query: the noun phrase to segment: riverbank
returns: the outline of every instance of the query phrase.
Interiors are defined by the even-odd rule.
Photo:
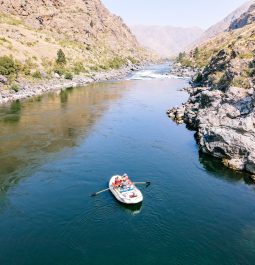
[[[211,87],[195,87],[186,89],[190,96],[187,102],[178,107],[174,107],[167,111],[168,116],[179,124],[184,123],[191,129],[196,131],[196,138],[201,151],[221,159],[224,165],[232,169],[237,170],[246,171],[254,175],[255,173],[255,92],[254,88],[247,89],[235,87],[230,87],[225,91],[209,88]]]
[[[50,79],[42,79],[38,81],[22,79],[18,82],[19,91],[15,91],[11,89],[6,89],[0,88],[0,105],[3,104],[9,103],[14,101],[42,95],[49,92],[54,91],[59,91],[64,90],[67,88],[84,86],[90,84],[94,82],[101,82],[114,79],[114,80],[118,80],[125,77],[131,72],[140,69],[145,65],[131,65],[131,66],[120,68],[122,69],[115,69],[110,71],[104,72],[92,72],[87,74],[79,75],[74,76],[72,80],[68,80],[56,74],[55,76]]]

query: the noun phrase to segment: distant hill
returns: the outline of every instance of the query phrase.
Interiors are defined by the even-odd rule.
[[[203,30],[197,27],[188,28],[184,28],[168,26],[151,26],[138,25],[134,26],[130,26],[131,31],[132,31],[141,45],[152,50],[156,52],[160,55],[164,57],[169,57],[177,55],[181,51],[187,47],[188,45],[192,43],[202,35]]]

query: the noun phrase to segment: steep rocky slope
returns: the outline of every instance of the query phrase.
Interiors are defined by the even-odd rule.
[[[244,13],[247,11],[252,4],[255,4],[255,0],[250,0],[248,1],[247,1],[241,6],[235,10],[227,16],[221,21],[220,21],[206,30],[198,40],[194,42],[193,47],[199,44],[207,41],[215,37],[219,34],[225,31],[227,31],[231,24],[232,23],[237,19]]]
[[[37,69],[43,69],[49,73],[54,67],[57,51],[62,48],[67,58],[67,66],[70,70],[75,69],[86,70],[100,68],[105,69],[123,64],[130,60],[135,62],[144,59],[147,55],[145,51],[140,47],[135,37],[124,23],[121,18],[111,14],[102,4],[99,0],[75,0],[71,1],[63,0],[1,0],[0,11],[0,56],[7,55],[11,55],[21,63],[32,70]]]
[[[199,28],[195,27],[191,28],[184,28],[168,26],[152,26],[138,25],[136,26],[132,26],[130,27],[132,31],[135,35],[140,43],[144,46],[156,52],[160,55],[164,57],[171,57],[176,55],[197,39],[201,37],[203,30]]]
[[[182,53],[178,58],[180,63],[186,66],[199,67],[201,70],[194,78],[193,82],[194,88],[188,89],[190,96],[189,101],[178,108],[172,109],[168,111],[168,116],[180,123],[184,122],[191,128],[197,131],[196,135],[201,151],[212,155],[221,159],[225,165],[231,168],[239,170],[245,170],[255,175],[255,37],[254,6],[250,6],[249,10],[233,21],[226,32],[220,34],[211,40],[199,46],[188,54]]]
[[[251,24],[255,22],[255,3],[251,5],[248,10],[230,24],[229,31],[241,28],[247,25]]]

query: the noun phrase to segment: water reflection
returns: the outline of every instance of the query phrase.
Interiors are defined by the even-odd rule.
[[[132,205],[126,205],[119,202],[118,202],[120,209],[121,207],[123,211],[124,210],[127,213],[132,215],[136,215],[140,214],[140,213],[142,209],[142,202],[138,204]]]
[[[20,120],[21,110],[21,105],[20,101],[17,101],[10,104],[11,105],[2,106],[0,109],[0,122],[7,123],[15,123],[19,121]]]
[[[215,158],[207,154],[200,152],[199,155],[199,160],[205,170],[212,173],[215,177],[219,178],[224,179],[229,182],[238,182],[243,181],[247,184],[253,184],[248,173],[237,171],[232,170],[223,165],[220,159]]]
[[[68,89],[59,93],[54,93],[20,102],[18,101],[0,108],[0,190],[6,190],[12,179],[18,179],[23,175],[28,173],[24,171],[37,166],[44,161],[50,158],[50,154],[53,154],[65,148],[75,147],[80,137],[86,135],[106,110],[110,104],[111,101],[120,98],[122,91],[115,89],[108,89],[111,85],[94,84],[85,88]]]

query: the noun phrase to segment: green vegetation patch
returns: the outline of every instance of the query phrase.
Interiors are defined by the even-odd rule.
[[[40,71],[36,70],[32,75],[33,78],[38,79],[42,79],[42,75]]]
[[[13,16],[7,14],[1,13],[0,14],[0,23],[3,23],[11,25],[23,25],[23,21]]]
[[[59,51],[58,49],[56,63],[59,65],[63,65],[67,63],[65,54],[64,53],[62,49],[60,49]]]
[[[20,88],[17,84],[13,84],[10,88],[12,90],[16,92],[18,92]]]
[[[6,76],[10,76],[16,74],[17,74],[18,68],[19,70],[19,65],[15,62],[13,58],[8,56],[3,56],[1,57],[0,58],[0,74]]]
[[[68,72],[65,74],[65,79],[70,80],[74,79],[73,78],[73,77],[72,73]]]

